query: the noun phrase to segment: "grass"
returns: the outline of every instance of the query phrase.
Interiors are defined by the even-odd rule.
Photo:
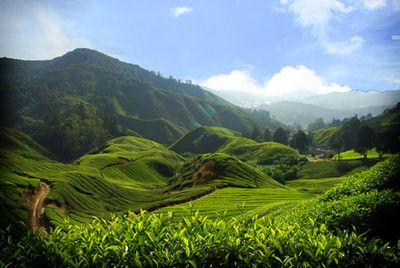
[[[349,177],[334,188],[315,198],[307,198],[307,195],[283,188],[247,189],[225,188],[197,201],[182,218],[178,212],[152,213],[142,212],[138,214],[131,213],[114,217],[110,220],[96,219],[89,224],[75,225],[67,222],[50,231],[45,238],[40,239],[35,235],[29,234],[17,240],[9,229],[0,231],[0,248],[1,264],[5,266],[35,266],[42,263],[52,266],[104,266],[123,267],[127,266],[144,267],[158,266],[165,267],[209,267],[213,266],[226,267],[259,267],[399,267],[400,252],[398,220],[392,216],[400,212],[399,178],[400,170],[400,157],[396,156],[380,163],[368,170]],[[237,218],[213,218],[206,207],[210,206],[238,207]],[[257,208],[259,200],[269,196],[263,214],[261,210],[243,215],[247,205],[238,205],[230,196],[246,199]],[[197,206],[205,211],[194,212]],[[291,206],[284,205],[287,200]]]
[[[340,155],[341,160],[351,160],[364,159],[364,157],[362,154],[358,153],[353,150],[347,150],[349,151],[342,152]],[[374,149],[368,150],[367,153],[367,159],[378,159],[379,157],[379,155],[375,148]],[[334,155],[332,159],[335,160],[337,160],[338,155]],[[391,154],[384,154],[383,157],[387,158]]]
[[[171,146],[171,150],[181,153],[188,153],[192,154],[205,153],[225,153],[236,157],[244,161],[252,162],[254,164],[264,159],[272,156],[276,154],[289,155],[298,155],[298,152],[288,146],[274,142],[262,142],[262,143],[240,136],[240,133],[225,128],[215,127],[206,127],[202,126],[188,133]]]
[[[339,127],[330,127],[328,128],[324,128],[317,130],[313,133],[313,142],[316,144],[321,147],[325,147],[329,148],[329,142],[331,138],[339,129]]]
[[[11,130],[3,131],[5,145],[2,149],[2,166],[1,170],[2,180],[0,185],[2,214],[1,226],[5,227],[9,224],[16,225],[21,221],[26,223],[28,212],[27,202],[29,195],[21,199],[23,192],[29,189],[33,192],[40,182],[50,185],[51,189],[47,197],[45,215],[51,225],[58,225],[66,215],[74,222],[85,222],[90,221],[92,216],[108,218],[114,213],[137,211],[141,209],[154,209],[170,205],[183,203],[206,195],[217,189],[229,187],[252,188],[283,188],[283,186],[256,168],[231,156],[219,153],[202,155],[186,160],[178,154],[155,142],[137,137],[122,137],[111,140],[90,153],[81,157],[72,163],[62,163],[52,160],[44,155],[48,153],[39,145],[27,136],[19,132]]]
[[[330,178],[308,179],[304,179],[292,180],[286,181],[285,185],[290,188],[302,192],[313,195],[319,195],[332,188],[343,181],[345,177],[340,177],[336,178]]]
[[[278,206],[309,198],[310,196],[297,191],[284,188],[270,188],[254,189],[232,188],[227,188],[218,190],[208,195],[184,204],[162,208],[154,212],[157,213],[165,213],[171,210],[177,218],[187,215],[191,211],[199,211],[200,215],[207,216],[210,218],[228,218],[246,215],[249,214],[260,214],[261,211],[265,211],[273,205]]]
[[[343,176],[347,174],[351,174],[352,171],[361,171],[371,166],[377,162],[377,161],[373,159],[366,163],[361,160],[355,160],[341,161],[341,162],[329,160],[315,161],[310,161],[302,166],[301,174],[301,178],[308,179],[333,178]]]
[[[171,146],[171,150],[181,153],[187,152],[188,153],[209,153],[218,151],[218,148],[225,144],[229,140],[235,137],[239,136],[239,133],[225,128],[217,127],[203,126],[193,130],[182,137]]]

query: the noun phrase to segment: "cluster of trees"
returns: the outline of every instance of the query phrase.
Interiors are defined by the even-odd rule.
[[[67,105],[61,106],[51,114],[45,117],[40,126],[41,133],[36,135],[39,142],[48,148],[55,154],[63,157],[64,160],[71,160],[82,154],[87,152],[95,147],[111,138],[120,134],[117,125],[117,121],[116,117],[100,111],[93,105],[77,104],[79,105]]]
[[[400,141],[398,135],[390,130],[385,130],[381,132],[375,132],[374,128],[367,125],[363,125],[360,119],[354,117],[344,123],[341,129],[331,137],[330,142],[331,147],[338,156],[338,160],[340,160],[340,155],[342,151],[354,149],[354,151],[360,153],[366,158],[369,150],[375,148],[378,153],[380,158],[382,158],[384,153],[393,153],[400,152]],[[381,127],[376,129],[383,129]]]
[[[330,122],[326,123],[325,122],[323,118],[318,118],[316,119],[307,126],[307,130],[310,132],[327,127],[335,127],[342,126],[353,119],[353,118],[357,118],[358,120],[362,122],[368,120],[372,118],[372,114],[368,113],[367,115],[362,115],[359,119],[357,114],[354,117],[341,119],[343,120],[333,118]]]
[[[267,127],[262,133],[256,126],[250,134],[244,133],[245,137],[262,142],[267,142],[272,141],[287,145],[298,150],[302,153],[306,153],[310,144],[311,144],[311,140],[304,131],[300,130],[291,135],[290,135],[289,131],[282,128],[278,128],[272,133]]]

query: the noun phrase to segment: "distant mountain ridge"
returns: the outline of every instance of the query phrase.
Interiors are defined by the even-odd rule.
[[[317,118],[321,117],[329,122],[332,118],[340,119],[357,115],[361,116],[370,113],[374,116],[382,113],[385,109],[393,107],[400,101],[400,90],[388,91],[354,91],[339,93],[334,93],[304,97],[298,97],[297,100],[284,100],[277,97],[271,97],[263,95],[257,95],[243,92],[227,91],[220,91],[210,90],[214,93],[237,105],[244,107],[249,107],[255,109],[263,109],[269,111],[272,117],[284,123],[289,124],[298,123],[305,126],[313,121]]]
[[[148,71],[136,65],[123,62],[94,50],[86,49],[77,49],[53,60],[39,61],[27,61],[4,58],[0,59],[0,95],[2,103],[2,115],[6,115],[2,124],[24,131],[53,153],[64,159],[72,159],[113,137],[127,134],[145,137],[166,144],[170,144],[189,131],[201,125],[221,126],[240,131],[262,125],[261,122],[240,108],[205,90],[196,85],[181,82],[171,77],[165,78],[154,72]]]

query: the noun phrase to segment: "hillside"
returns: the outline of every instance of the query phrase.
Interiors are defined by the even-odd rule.
[[[171,143],[190,130],[201,125],[221,126],[240,131],[262,124],[246,112],[198,86],[180,82],[171,77],[165,78],[154,72],[148,71],[136,65],[125,63],[96,51],[87,49],[77,49],[60,57],[45,61],[26,61],[4,58],[0,59],[0,93],[2,108],[3,124],[23,131],[31,136],[48,150],[64,160],[71,160],[113,137],[124,135],[142,136],[166,144]]]
[[[361,91],[354,91],[339,93],[337,92],[324,95],[314,96],[301,100],[301,102],[320,106],[330,109],[348,110],[353,109],[360,109],[368,107],[385,106],[393,106],[400,101],[400,90],[394,90],[392,91],[367,91],[369,92]]]
[[[330,122],[333,118],[340,119],[351,117],[357,114],[359,116],[370,114],[376,116],[382,113],[386,109],[392,107],[393,100],[388,100],[381,105],[375,105],[367,106],[359,103],[359,106],[349,107],[351,106],[342,109],[338,108],[327,108],[331,106],[325,106],[318,102],[308,103],[288,101],[281,101],[269,104],[263,104],[258,107],[261,109],[269,111],[272,117],[284,123],[289,124],[297,123],[306,128],[308,124],[314,121],[318,118],[323,118],[326,122]],[[398,98],[400,101],[400,96]]]
[[[358,129],[363,126],[367,126],[373,129],[376,137],[377,136],[384,134],[386,139],[390,138],[394,138],[393,146],[397,146],[395,141],[397,136],[397,141],[400,134],[400,106],[398,103],[394,108],[386,109],[383,113],[369,119],[361,121],[353,118],[355,125],[359,127],[355,129],[350,130],[355,133],[350,133],[350,137],[347,137],[347,139],[355,139]],[[328,127],[316,130],[312,134],[314,146],[324,149],[330,149],[330,144],[335,134],[340,134],[344,128],[348,127],[349,121],[342,126],[338,127]],[[353,148],[346,148],[349,150]],[[391,135],[386,135],[389,133]]]
[[[49,159],[46,150],[25,134],[9,128],[1,128],[1,136],[3,144],[0,153],[0,167],[1,177],[0,190],[2,194],[0,198],[1,226],[5,227],[10,224],[20,231],[24,229],[20,222],[25,223],[31,230],[37,230],[41,226],[58,225],[65,216],[76,222],[86,222],[93,216],[108,218],[114,213],[121,213],[143,209],[153,210],[157,208],[190,201],[225,187],[254,188],[284,187],[259,170],[231,156],[223,154],[212,154],[197,156],[192,159],[186,159],[156,142],[141,138],[129,136],[112,139],[88,154],[82,156],[73,163],[65,164]]]
[[[110,220],[96,219],[86,225],[74,225],[68,221],[52,230],[42,240],[32,235],[23,237],[18,243],[13,243],[15,236],[10,230],[1,231],[0,247],[4,263],[10,266],[45,263],[56,266],[61,264],[79,266],[84,262],[91,266],[99,266],[109,264],[119,267],[134,265],[139,267],[156,266],[213,266],[230,267],[233,263],[243,268],[256,263],[270,267],[288,266],[293,267],[317,267],[322,265],[336,267],[363,267],[367,265],[374,267],[399,267],[399,220],[392,216],[400,212],[398,191],[399,187],[398,178],[400,169],[398,156],[381,163],[369,170],[348,178],[336,187],[317,197],[308,200],[301,194],[277,197],[282,201],[276,201],[259,209],[255,215],[247,214],[245,202],[240,206],[235,199],[246,196],[251,208],[259,195],[264,199],[267,192],[262,189],[243,191],[239,194],[228,188],[214,193],[186,207],[176,206],[165,214],[142,212],[138,214],[119,215]],[[224,208],[232,208],[232,203],[236,206],[241,216],[236,218],[215,219],[215,214],[225,216]],[[193,209],[199,208],[201,212],[194,212]],[[176,219],[174,212],[180,217]]]
[[[298,153],[293,149],[285,145],[273,142],[259,142],[243,137],[238,133],[228,129],[212,127],[200,127],[188,133],[171,146],[171,150],[181,153],[189,153],[193,154],[198,153],[212,153],[219,152],[235,156],[246,161],[251,161],[256,162],[263,158],[267,158],[276,154],[291,155],[297,155]]]

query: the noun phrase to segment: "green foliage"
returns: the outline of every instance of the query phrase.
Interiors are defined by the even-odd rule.
[[[269,129],[267,127],[264,131],[263,136],[263,141],[268,142],[272,141],[272,135]]]
[[[374,146],[376,138],[373,129],[367,126],[362,126],[364,127],[361,127],[357,134],[357,137],[356,142],[354,147],[354,151],[363,154],[365,160],[367,158],[367,154],[368,150],[372,149]]]
[[[330,148],[330,144],[329,143],[332,138],[331,137],[338,131],[338,127],[329,127],[327,128],[319,129],[316,131],[312,133],[312,140],[314,145],[320,148],[328,149]]]
[[[299,132],[294,133],[290,140],[290,146],[298,150],[302,153],[306,153],[307,152],[310,141],[306,134],[302,131],[297,131]]]
[[[372,160],[367,162],[359,160],[348,160],[339,162],[335,161],[328,160],[318,161],[315,162],[311,161],[307,162],[306,164],[302,166],[301,175],[302,178],[311,179],[327,178],[338,177],[343,176],[350,172],[355,171],[371,166],[378,161]]]
[[[216,152],[223,145],[229,140],[239,136],[239,133],[228,129],[216,127],[212,127],[202,126],[190,132],[181,138],[171,146],[171,150],[181,153],[185,152],[196,153],[207,153]]]
[[[282,183],[286,183],[284,181],[296,179],[300,176],[301,166],[305,164],[308,161],[306,157],[302,156],[286,154],[278,153],[270,156],[271,157],[264,158],[256,163],[259,165],[264,165],[258,168],[262,169],[266,174],[267,174],[276,180]]]
[[[287,145],[288,143],[288,139],[289,139],[287,131],[282,128],[278,128],[274,133],[273,136],[273,141],[276,142]]]
[[[325,127],[325,124],[323,118],[318,118],[316,119],[308,125],[307,130],[310,132],[321,129]]]
[[[171,77],[168,79],[135,65],[125,63],[90,49],[77,49],[59,58],[47,61],[23,61],[5,58],[0,59],[1,75],[0,83],[2,106],[7,107],[4,124],[25,132],[41,143],[45,148],[64,160],[72,160],[109,139],[117,136],[133,134],[155,140],[164,144],[170,144],[190,130],[201,125],[223,126],[240,131],[255,126],[260,126],[261,122],[250,114],[198,86],[180,82]]]
[[[248,220],[214,221],[196,214],[182,218],[177,224],[172,221],[174,214],[160,215],[142,212],[140,215],[130,214],[126,216],[115,217],[109,221],[97,219],[90,224],[80,226],[72,225],[67,222],[51,231],[43,241],[30,234],[17,243],[9,232],[1,231],[1,258],[4,265],[29,265],[33,266],[43,263],[50,266],[112,266],[121,267],[128,266],[141,267],[160,266],[164,267],[179,266],[207,266],[228,267],[232,266],[247,267],[253,265],[266,267],[289,266],[336,266],[357,267],[367,265],[385,266],[398,264],[398,247],[392,248],[378,239],[368,240],[361,235],[346,231],[339,231],[335,234],[331,233],[324,224],[318,224],[310,219],[306,227],[299,224],[275,224],[269,220],[255,218]]]

